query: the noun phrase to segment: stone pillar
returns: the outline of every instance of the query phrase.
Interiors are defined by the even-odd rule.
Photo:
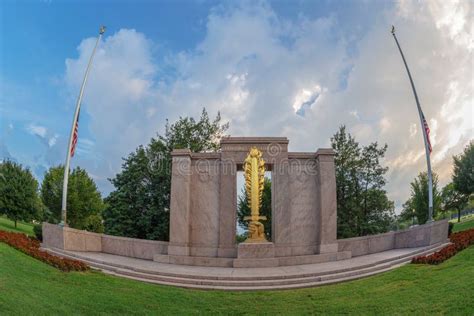
[[[335,167],[334,158],[335,152],[331,149],[319,149],[316,154],[317,158],[317,192],[319,213],[320,237],[319,253],[338,252],[337,233],[337,205],[336,188]]]
[[[235,238],[236,232],[236,207],[237,203],[236,188],[236,179],[237,167],[235,162],[230,153],[222,152],[220,170],[220,181],[219,204],[219,236],[218,257],[236,257],[237,251]]]
[[[170,242],[168,248],[168,255],[181,255],[188,256],[190,253],[189,245],[190,231],[191,201],[190,197],[191,191],[191,151],[188,149],[177,149],[172,152],[172,177],[171,186],[170,209]]]
[[[291,212],[289,212],[289,164],[287,158],[287,152],[285,157],[273,165],[275,166],[272,175],[272,240],[275,245],[275,255],[278,257],[291,255]]]

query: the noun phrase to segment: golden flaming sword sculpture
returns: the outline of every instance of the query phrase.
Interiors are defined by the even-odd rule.
[[[245,242],[265,242],[267,241],[265,237],[263,224],[258,221],[261,220],[267,220],[266,216],[260,216],[259,212],[262,200],[264,185],[265,163],[262,158],[262,154],[256,147],[252,147],[243,165],[245,181],[246,196],[247,196],[249,208],[251,209],[251,216],[244,217],[244,220],[249,220],[248,237]]]

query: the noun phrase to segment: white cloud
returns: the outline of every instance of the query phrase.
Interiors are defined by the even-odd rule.
[[[473,88],[472,65],[472,22],[472,8],[470,2],[424,2],[400,1],[397,5],[379,13],[379,17],[355,44],[355,49],[348,46],[354,35],[339,32],[339,21],[333,16],[311,19],[300,15],[296,20],[288,20],[279,16],[266,4],[248,5],[212,10],[208,18],[206,33],[203,39],[194,49],[164,57],[166,64],[156,62],[153,56],[164,54],[141,32],[125,29],[105,38],[98,51],[85,95],[84,105],[91,118],[90,128],[96,139],[95,147],[105,162],[93,172],[102,180],[119,171],[122,158],[140,144],[147,143],[156,132],[162,132],[165,118],[175,119],[179,116],[197,116],[204,105],[211,113],[220,110],[224,119],[231,122],[230,134],[245,136],[265,135],[289,137],[291,150],[308,151],[329,145],[329,139],[341,124],[346,124],[348,129],[363,144],[376,141],[390,145],[385,162],[390,168],[387,190],[399,207],[408,196],[410,182],[417,173],[426,169],[418,116],[415,103],[402,61],[389,30],[392,23],[397,26],[397,34],[410,66],[425,115],[430,123],[434,147],[432,168],[439,173],[442,184],[449,181],[452,159],[473,136]],[[65,80],[75,96],[95,39],[86,39],[79,46],[79,58],[67,60]],[[175,70],[176,76],[171,79],[160,71],[166,66]],[[347,85],[341,86],[341,76],[348,70]]]
[[[383,133],[389,130],[390,129],[392,124],[391,123],[390,119],[386,117],[384,117],[379,121],[379,125],[382,133]]]
[[[60,135],[57,134],[53,135],[53,136],[49,138],[48,142],[48,146],[51,147],[55,145],[59,136]]]
[[[410,138],[411,138],[417,135],[418,129],[417,130],[417,125],[418,124],[414,123],[410,125],[409,130],[409,134]]]
[[[160,118],[155,118],[153,114],[157,111],[159,102],[154,96],[156,92],[153,87],[155,83],[152,79],[158,68],[153,62],[152,57],[153,43],[142,34],[133,30],[122,29],[118,32],[105,38],[98,48],[91,71],[84,97],[83,108],[91,116],[90,130],[95,136],[96,141],[95,148],[100,151],[100,156],[106,157],[112,161],[113,172],[119,171],[121,157],[129,153],[138,145],[148,141],[156,130],[156,125],[163,123]],[[84,70],[95,42],[92,37],[81,42],[78,48],[79,54],[78,59],[66,59],[65,81],[73,97],[77,94],[83,75]],[[90,145],[79,137],[78,152],[85,155],[92,152]],[[109,170],[103,166],[99,166],[102,170]]]
[[[38,137],[45,138],[46,136],[47,131],[46,127],[40,125],[34,124],[30,124],[27,128],[28,132],[32,134],[33,135],[40,136]]]
[[[323,89],[319,85],[315,85],[313,89],[303,89],[299,90],[295,97],[295,100],[293,104],[293,108],[296,114],[304,116],[306,110],[308,110],[312,108],[320,98]]]
[[[358,120],[360,119],[358,112],[355,110],[353,110],[349,112],[349,114]]]

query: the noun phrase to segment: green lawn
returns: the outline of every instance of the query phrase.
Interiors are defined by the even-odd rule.
[[[185,315],[207,313],[218,314],[308,314],[312,313],[335,314],[343,313],[384,315],[391,314],[437,314],[474,315],[474,247],[470,247],[439,266],[417,265],[408,265],[381,275],[351,282],[317,288],[286,291],[256,292],[231,292],[190,290],[144,283],[106,275],[99,272],[73,273],[63,273],[0,242],[0,315],[14,315],[79,314],[89,315],[106,314],[181,314]]]
[[[0,216],[0,230],[17,232],[21,232],[29,235],[34,236],[33,229],[33,224],[21,222],[17,222],[17,228],[14,227],[14,222],[10,220],[3,216]]]
[[[474,228],[474,218],[469,218],[469,219],[465,221],[461,221],[460,223],[455,223],[453,228],[453,232],[457,232],[469,229]]]
[[[474,315],[474,245],[439,266],[419,265],[408,265],[377,276],[355,281],[316,288],[286,291],[248,292],[199,291],[149,284],[111,276],[95,271],[83,273],[78,272],[64,273],[30,257],[0,242],[0,315],[27,315],[76,314],[90,315],[105,314],[181,314],[185,315],[194,314],[349,314],[373,315],[402,314],[437,314]],[[6,219],[0,218],[0,229],[14,229]],[[31,226],[18,226],[24,231],[31,233]],[[462,223],[456,229],[464,228],[467,224]]]

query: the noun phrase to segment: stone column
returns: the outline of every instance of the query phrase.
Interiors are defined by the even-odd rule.
[[[190,254],[189,244],[190,232],[190,223],[191,201],[190,197],[191,189],[191,151],[188,149],[177,149],[172,152],[172,177],[171,186],[170,209],[170,242],[168,248],[168,255],[182,255],[186,256]]]
[[[338,252],[337,233],[337,209],[336,188],[335,167],[334,158],[335,152],[331,149],[319,149],[316,154],[317,158],[317,192],[319,213],[320,237],[319,253]]]
[[[289,201],[290,203],[289,194],[289,166],[287,158],[287,153],[285,153],[285,157],[274,164],[274,169],[272,175],[272,240],[275,245],[275,255],[278,257],[291,255],[291,214],[289,211]]]
[[[236,207],[237,203],[236,188],[236,175],[237,171],[236,164],[230,153],[223,152],[221,157],[220,172],[219,210],[219,236],[218,257],[237,257],[237,251],[235,238],[236,232]]]

